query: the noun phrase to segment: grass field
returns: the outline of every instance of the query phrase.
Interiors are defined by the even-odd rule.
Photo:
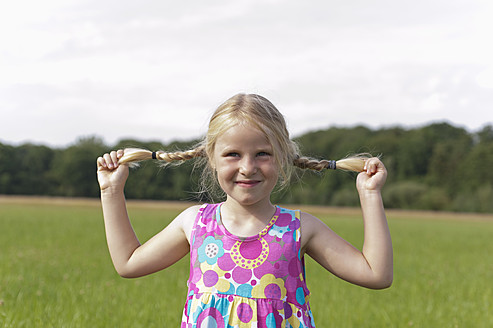
[[[184,259],[171,268],[147,277],[131,280],[122,279],[115,273],[106,247],[101,212],[98,202],[82,200],[24,199],[0,197],[0,327],[179,327],[188,274],[188,258]],[[389,212],[388,216],[394,244],[395,270],[393,287],[382,291],[373,291],[351,285],[327,273],[311,260],[307,259],[307,281],[312,293],[311,303],[317,327],[493,327],[493,216],[463,215],[441,213]],[[130,202],[129,209],[133,224],[141,241],[145,241],[169,222],[167,218],[173,217],[188,204]],[[362,226],[358,211],[349,209],[311,208],[307,210],[322,219],[338,233],[360,248],[362,241]]]

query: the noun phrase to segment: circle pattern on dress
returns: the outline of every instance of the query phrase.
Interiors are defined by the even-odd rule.
[[[233,246],[231,250],[231,257],[235,263],[239,266],[244,269],[254,269],[258,267],[265,262],[269,254],[269,245],[263,237],[254,241],[246,242],[237,241]]]
[[[218,245],[214,244],[215,243],[210,243],[206,246],[205,251],[205,253],[207,257],[212,258],[216,257],[218,253],[219,249]]]

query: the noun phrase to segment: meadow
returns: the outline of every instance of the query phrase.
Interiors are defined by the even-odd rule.
[[[100,204],[95,200],[19,198],[0,197],[0,327],[179,327],[188,276],[188,261],[187,256],[172,267],[150,276],[131,280],[120,278],[113,268],[106,245]],[[317,327],[493,327],[493,216],[484,215],[423,212],[387,211],[393,240],[395,261],[394,282],[390,289],[376,291],[354,286],[335,277],[307,257],[307,279],[312,295],[310,300]],[[135,229],[142,243],[160,230],[188,204],[184,203],[129,202],[129,211]],[[326,222],[331,228],[358,247],[362,245],[362,224],[358,210],[315,207],[305,208]]]

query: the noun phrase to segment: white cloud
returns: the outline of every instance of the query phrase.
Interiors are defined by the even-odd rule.
[[[487,68],[479,73],[476,79],[476,81],[480,87],[484,88],[493,89],[493,68]]]
[[[293,134],[334,125],[366,124],[376,127],[393,124],[414,125],[439,120],[448,120],[475,130],[493,119],[484,115],[484,109],[492,106],[493,55],[489,40],[493,29],[490,17],[493,12],[490,2],[481,0],[448,2],[440,0],[407,2],[361,1],[333,3],[315,0],[310,6],[295,0],[257,1],[215,1],[187,3],[155,1],[46,1],[42,3],[23,0],[1,5],[0,13],[0,110],[2,115],[0,140],[15,142],[29,140],[59,145],[68,143],[82,135],[99,134],[111,143],[124,136],[137,138],[167,140],[194,137],[205,131],[205,124],[214,107],[233,94],[244,91],[264,94],[276,104],[286,116]],[[25,128],[20,131],[15,123],[22,120]]]

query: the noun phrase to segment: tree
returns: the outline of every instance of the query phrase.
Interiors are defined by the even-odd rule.
[[[56,153],[54,164],[50,173],[57,184],[57,188],[56,193],[60,195],[75,197],[95,197],[99,196],[99,190],[97,182],[96,167],[96,158],[109,150],[98,137],[87,137],[81,138],[73,145],[64,150]]]

